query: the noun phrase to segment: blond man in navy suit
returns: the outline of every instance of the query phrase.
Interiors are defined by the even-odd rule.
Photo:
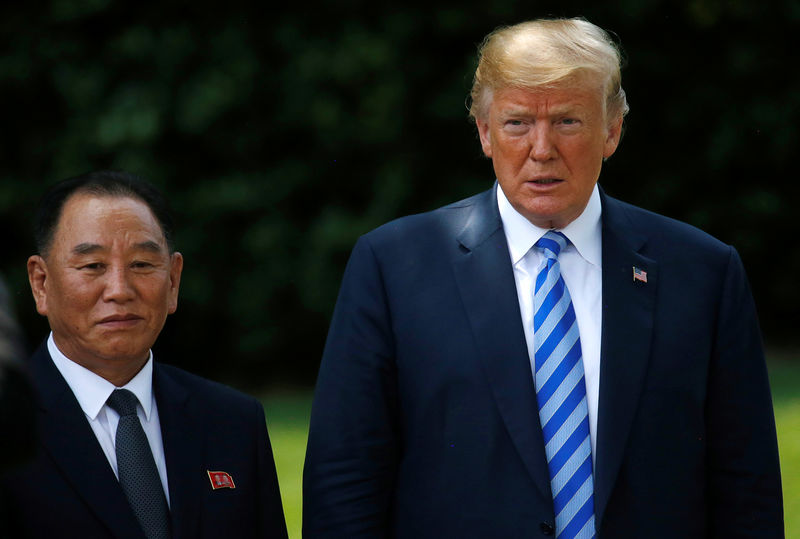
[[[756,312],[737,251],[697,229],[611,198],[597,185],[603,162],[618,149],[627,103],[621,83],[618,48],[603,30],[582,19],[532,21],[494,31],[483,44],[472,91],[472,109],[483,151],[492,161],[497,181],[490,190],[437,210],[396,220],[361,237],[355,245],[343,279],[318,377],[304,475],[304,529],[306,537],[486,538],[490,537],[715,538],[783,536],[781,490],[774,420]],[[579,468],[592,470],[570,501],[580,502],[579,510],[556,509],[566,488],[550,446],[563,440],[543,434],[545,390],[538,391],[540,367],[535,326],[534,290],[552,259],[536,246],[553,236],[566,244],[558,251],[559,274],[570,294],[582,349],[574,368],[582,380],[574,386],[588,426]]]

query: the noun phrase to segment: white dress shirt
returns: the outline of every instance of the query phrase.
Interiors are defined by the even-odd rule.
[[[119,478],[115,447],[116,432],[119,419],[119,414],[106,404],[107,399],[116,388],[113,384],[89,370],[67,358],[57,347],[51,331],[47,344],[50,355],[56,367],[64,378],[75,396],[89,423],[115,475]],[[156,464],[168,505],[170,501],[164,452],[157,406],[152,389],[153,357],[150,351],[150,357],[144,366],[128,383],[121,387],[134,393],[138,399],[137,414],[147,438]]]
[[[579,329],[587,395],[590,434],[593,460],[596,454],[596,434],[598,407],[602,310],[602,256],[601,205],[598,188],[596,184],[588,203],[580,216],[560,231],[572,242],[558,255],[562,275],[571,297]],[[497,201],[511,257],[522,319],[533,376],[535,372],[533,319],[534,313],[533,299],[536,276],[546,263],[546,259],[534,245],[548,230],[537,227],[514,209],[498,184],[497,190]]]

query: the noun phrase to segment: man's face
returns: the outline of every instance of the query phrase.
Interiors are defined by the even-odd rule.
[[[180,253],[170,254],[161,228],[147,205],[134,198],[89,195],[78,193],[65,202],[47,257],[33,256],[28,260],[28,273],[38,312],[47,317],[57,346],[70,359],[107,379],[120,378],[116,373],[122,372],[134,376],[149,356],[149,350],[163,327],[167,316],[176,310],[182,262]]]
[[[483,151],[491,160],[499,183],[509,201],[516,210],[534,224],[542,228],[563,228],[581,214],[587,203],[599,176],[603,158],[611,156],[617,148],[621,131],[622,117],[605,119],[603,94],[593,83],[538,91],[509,88],[496,91],[487,114],[477,121]]]

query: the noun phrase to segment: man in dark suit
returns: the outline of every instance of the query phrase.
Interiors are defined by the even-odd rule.
[[[154,360],[150,350],[169,315],[176,310],[183,258],[173,247],[171,220],[161,194],[149,184],[125,173],[101,172],[77,177],[54,186],[44,197],[36,217],[37,254],[28,260],[28,275],[39,314],[47,316],[52,332],[31,359],[30,369],[40,400],[38,419],[41,446],[33,462],[3,478],[0,487],[7,514],[3,524],[3,536],[44,538],[61,537],[122,538],[287,537],[276,474],[262,407],[256,399]]]
[[[359,238],[346,269],[318,377],[304,475],[304,531],[306,537],[492,538],[549,536],[623,538],[782,537],[782,503],[774,419],[755,310],[737,251],[692,227],[615,200],[596,186],[602,163],[616,151],[627,106],[621,85],[618,50],[605,32],[583,19],[534,21],[494,31],[483,44],[472,92],[472,109],[485,155],[492,159],[497,181],[493,189],[432,212],[398,219]]]

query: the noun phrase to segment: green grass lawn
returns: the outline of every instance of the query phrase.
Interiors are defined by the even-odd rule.
[[[311,402],[311,391],[286,391],[270,393],[263,399],[278,473],[290,539],[301,538],[302,472]],[[770,354],[770,372],[778,433],[782,472],[786,529],[786,538],[800,538],[800,353],[775,352]]]
[[[770,374],[777,427],[783,487],[786,538],[800,538],[800,352],[789,353],[783,352],[770,353]]]
[[[277,392],[270,393],[263,399],[270,438],[274,454],[287,525],[290,539],[301,539],[302,473],[308,430],[312,392],[307,391]]]

